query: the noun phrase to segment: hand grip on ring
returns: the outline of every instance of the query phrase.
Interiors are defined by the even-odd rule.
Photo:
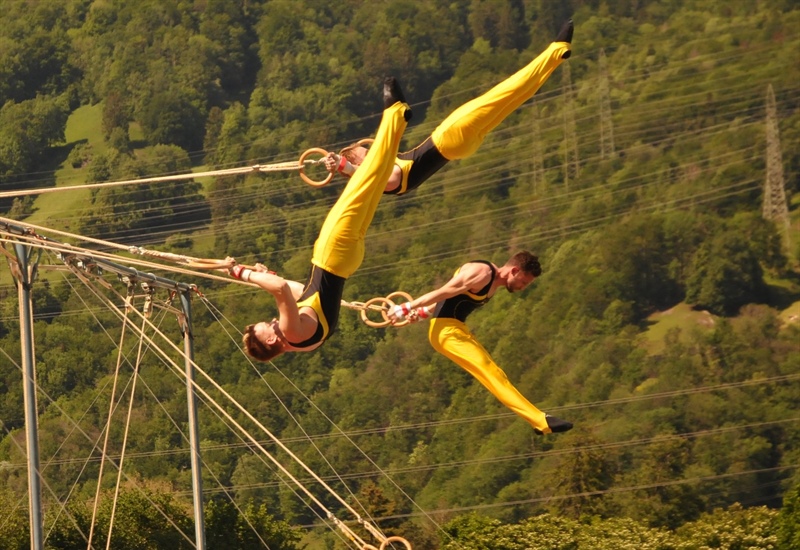
[[[369,326],[375,328],[381,328],[392,325],[387,314],[396,304],[392,299],[398,297],[402,298],[407,302],[414,300],[408,293],[401,291],[396,291],[385,297],[379,297],[373,298],[364,303],[364,307],[360,313],[362,321]],[[383,321],[374,321],[368,318],[368,311],[375,308],[370,306],[376,306],[378,304]],[[397,327],[407,326],[410,322],[406,319],[393,325]]]
[[[328,156],[329,152],[321,148],[310,148],[301,155],[298,161],[298,168],[301,179],[308,184],[314,187],[321,187],[329,183],[335,174],[329,172],[326,177],[322,180],[317,181],[305,174],[305,164],[309,156],[314,155],[321,155],[323,158]],[[357,142],[357,145],[364,147],[374,142],[374,139],[369,138],[367,139],[363,139]]]

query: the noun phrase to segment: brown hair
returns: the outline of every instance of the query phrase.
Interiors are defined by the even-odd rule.
[[[537,256],[534,255],[527,251],[523,251],[515,254],[507,261],[506,265],[515,266],[520,268],[524,272],[537,277],[541,275],[542,269]]]
[[[283,353],[283,347],[282,343],[278,342],[272,345],[266,344],[259,340],[255,334],[255,324],[250,324],[245,327],[242,339],[243,344],[246,351],[249,356],[259,361],[266,362]]]

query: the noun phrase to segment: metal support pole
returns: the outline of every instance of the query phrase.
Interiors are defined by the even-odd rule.
[[[31,249],[21,244],[14,244],[19,269],[18,278],[18,287],[22,361],[23,365],[23,383],[27,452],[30,532],[31,550],[43,550],[43,530],[39,450],[38,439],[38,420],[35,375],[35,363],[33,341],[33,323],[31,289],[36,272],[37,262],[29,263],[29,256]]]
[[[188,290],[180,291],[180,296],[183,309],[182,329],[184,337],[185,364],[190,445],[195,529],[196,546],[197,550],[206,550],[202,485],[201,464],[199,444],[199,434],[197,426],[197,419],[196,396],[193,385],[195,378],[194,368],[192,364],[194,360],[193,345],[193,337],[191,311],[191,302]]]

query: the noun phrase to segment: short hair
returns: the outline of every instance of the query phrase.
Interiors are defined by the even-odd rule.
[[[258,339],[255,333],[255,324],[250,324],[245,327],[242,339],[243,344],[246,351],[249,356],[259,361],[267,362],[284,352],[282,343],[277,343],[272,345],[264,343]]]
[[[506,265],[515,266],[520,268],[524,272],[537,277],[541,275],[542,269],[537,256],[534,255],[527,251],[523,251],[515,254],[507,261]]]

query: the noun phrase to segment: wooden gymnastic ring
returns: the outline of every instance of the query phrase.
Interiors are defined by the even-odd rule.
[[[327,177],[321,181],[314,180],[307,176],[304,171],[305,165],[304,163],[307,157],[313,154],[318,154],[325,157],[329,154],[326,150],[319,148],[312,148],[305,151],[299,158],[298,165],[300,176],[306,183],[314,187],[321,187],[329,183],[332,179],[334,174],[329,172]]]
[[[368,318],[367,313],[370,307],[371,306],[379,303],[384,304],[388,303],[392,305],[388,300],[382,297],[377,297],[371,299],[364,303],[364,307],[360,312],[361,320],[370,327],[377,328],[383,328],[390,325],[391,323],[386,314],[386,308],[381,308],[381,314],[384,320],[380,322],[373,321]]]
[[[414,300],[411,295],[403,291],[396,291],[387,295],[386,299],[390,305],[390,310],[395,304],[393,298],[400,297],[407,302]],[[395,327],[400,327],[408,325],[411,321],[407,318],[400,322],[394,324]],[[388,315],[387,317],[384,313],[384,317],[388,320]]]
[[[392,296],[401,296],[408,301],[412,300],[411,296],[404,292],[400,291],[391,294],[387,297],[379,297],[373,298],[364,303],[363,309],[361,309],[360,314],[362,321],[369,326],[375,328],[383,328],[392,325],[391,321],[388,317],[388,312],[396,305],[391,299]],[[383,319],[382,323],[370,320],[367,315],[368,310],[373,306],[380,303],[381,305],[380,312]],[[408,319],[392,324],[396,327],[402,327],[407,325],[411,322]]]
[[[409,541],[408,541],[402,537],[398,536],[392,536],[383,541],[379,549],[380,550],[386,550],[388,547],[388,545],[394,542],[398,542],[402,544],[406,547],[406,550],[412,550],[412,547]]]
[[[398,296],[403,298],[408,302],[412,301],[413,299],[411,295],[403,291],[396,291],[391,293],[385,298],[389,301],[392,301],[393,298]]]

